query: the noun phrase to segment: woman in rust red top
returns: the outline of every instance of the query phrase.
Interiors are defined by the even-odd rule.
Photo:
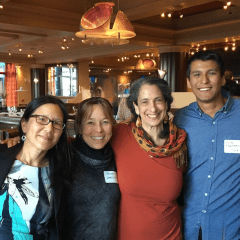
[[[138,80],[132,85],[128,99],[128,105],[134,116],[133,122],[126,124],[119,124],[114,128],[112,144],[115,154],[120,190],[122,195],[121,198],[118,229],[118,240],[146,240],[181,239],[181,223],[179,209],[176,200],[180,193],[182,186],[182,172],[185,165],[186,141],[186,133],[182,130],[178,129],[171,121],[166,120],[167,113],[173,100],[171,95],[171,91],[164,80],[156,78],[147,78]]]

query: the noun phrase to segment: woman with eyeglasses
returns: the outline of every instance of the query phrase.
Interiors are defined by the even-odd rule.
[[[63,102],[59,99],[53,96],[42,96],[28,103],[20,122],[19,129],[22,142],[0,153],[0,239],[9,240],[19,239],[32,240],[38,239],[45,240],[50,239],[55,240],[59,239],[61,229],[63,228],[64,211],[63,207],[66,193],[63,193],[65,187],[72,183],[72,174],[70,174],[71,160],[69,146],[67,140],[66,126],[68,114]]]

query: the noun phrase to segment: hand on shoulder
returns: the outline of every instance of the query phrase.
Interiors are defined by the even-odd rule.
[[[20,143],[20,138],[18,135],[17,137],[11,138],[9,138],[0,142],[2,144],[7,144],[8,148],[9,148],[16,145],[18,143]]]

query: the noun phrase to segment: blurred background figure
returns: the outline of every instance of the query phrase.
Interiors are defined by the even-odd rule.
[[[225,81],[226,79],[226,83],[223,87],[222,85],[222,90],[226,91],[230,93],[230,96],[240,96],[240,85],[236,83],[233,77],[233,72],[228,70],[227,69],[224,73]]]

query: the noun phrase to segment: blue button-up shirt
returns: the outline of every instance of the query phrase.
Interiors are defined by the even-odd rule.
[[[200,226],[202,229],[202,240],[239,240],[240,238],[240,99],[235,99],[231,98],[227,95],[228,99],[223,108],[217,112],[213,118],[203,113],[196,102],[193,103],[177,112],[174,119],[175,124],[180,128],[185,129],[188,135],[188,170],[185,176],[185,192],[184,196],[185,202],[183,213],[183,228],[185,240],[197,240]]]

